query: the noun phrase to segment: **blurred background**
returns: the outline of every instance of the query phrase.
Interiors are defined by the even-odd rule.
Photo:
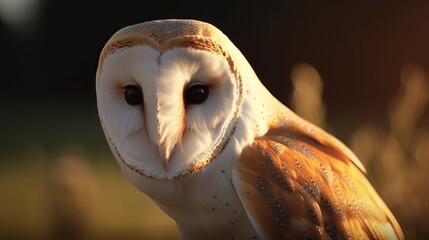
[[[429,176],[429,26],[429,1],[360,1],[356,3],[333,1],[242,1],[215,2],[188,1],[150,2],[125,0],[106,1],[0,0],[0,239],[155,239],[173,239],[178,237],[174,224],[149,199],[139,192],[125,179],[110,153],[98,119],[95,96],[95,75],[99,54],[104,44],[114,32],[125,26],[149,20],[168,18],[191,18],[210,22],[223,31],[245,55],[262,81],[277,98],[304,117],[331,132],[354,150],[368,169],[368,177],[385,200],[399,221],[408,239],[421,239],[429,237]]]

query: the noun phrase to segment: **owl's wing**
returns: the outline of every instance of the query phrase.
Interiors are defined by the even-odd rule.
[[[327,134],[312,133],[298,126],[289,128],[278,128],[271,130],[265,135],[257,139],[248,147],[244,149],[233,173],[233,184],[253,225],[261,237],[267,239],[300,239],[307,235],[304,239],[403,239],[403,235],[398,223],[388,208],[366,178],[362,170],[356,166],[349,156],[343,151],[344,145],[339,144],[338,140]]]

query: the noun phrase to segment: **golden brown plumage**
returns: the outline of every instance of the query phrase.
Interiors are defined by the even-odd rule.
[[[364,173],[351,161],[351,157],[340,149],[344,148],[337,141],[321,130],[304,121],[298,121],[283,127],[279,126],[274,127],[265,135],[256,139],[252,144],[243,151],[237,167],[237,175],[240,183],[234,184],[238,186],[237,191],[249,215],[254,218],[253,224],[259,225],[270,239],[299,239],[303,237],[307,239],[403,239],[403,235],[399,225],[388,208],[366,178]]]

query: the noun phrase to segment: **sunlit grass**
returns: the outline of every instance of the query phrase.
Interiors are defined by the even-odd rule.
[[[174,222],[158,209],[154,203],[130,184],[109,155],[104,158],[107,162],[97,161],[91,165],[86,158],[74,153],[68,153],[54,160],[38,159],[23,163],[3,166],[0,171],[0,185],[2,192],[0,199],[0,238],[7,237],[30,239],[40,238],[65,239],[151,239],[155,236],[159,239],[175,239],[178,235]]]

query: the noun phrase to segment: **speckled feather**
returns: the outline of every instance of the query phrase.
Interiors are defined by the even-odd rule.
[[[301,128],[295,125],[286,127],[274,127],[265,135],[256,139],[251,146],[244,149],[238,164],[233,182],[248,214],[254,219],[253,224],[259,226],[259,235],[266,236],[270,239],[403,239],[401,229],[390,211],[368,181],[362,171],[356,167],[344,153],[334,148],[335,142],[331,141],[329,135],[309,134]]]

